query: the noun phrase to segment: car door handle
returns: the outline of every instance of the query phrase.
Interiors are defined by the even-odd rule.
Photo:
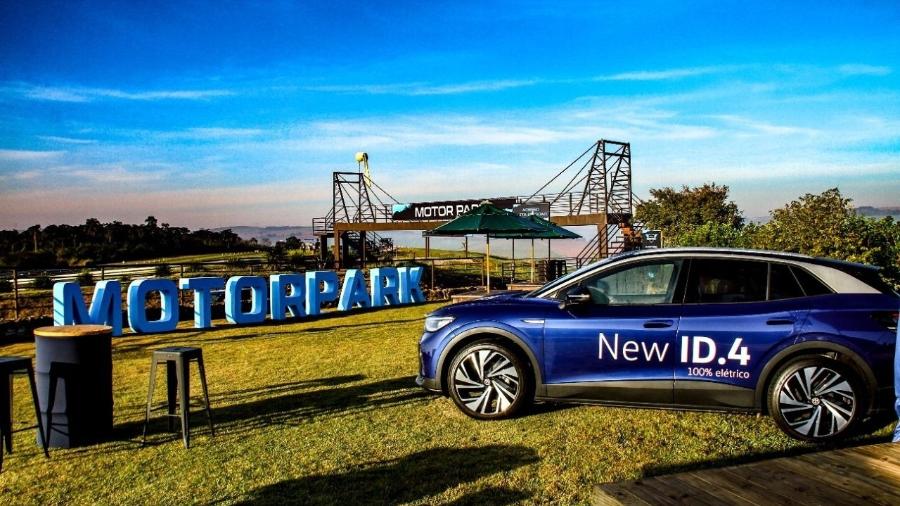
[[[672,320],[651,320],[644,323],[643,326],[645,328],[665,328],[672,327],[674,323]]]
[[[767,320],[766,324],[769,325],[793,325],[795,320],[787,318],[783,318],[781,319],[773,319]]]

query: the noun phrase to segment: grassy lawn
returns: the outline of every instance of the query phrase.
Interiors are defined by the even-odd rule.
[[[188,328],[164,335],[128,336],[114,339],[113,353],[116,441],[86,448],[52,450],[49,461],[37,450],[32,431],[15,434],[15,453],[6,457],[0,479],[0,498],[21,504],[73,504],[272,503],[335,504],[378,503],[505,504],[517,502],[586,503],[596,483],[700,466],[715,465],[811,449],[782,435],[770,419],[751,416],[592,407],[539,406],[528,416],[502,422],[477,422],[462,415],[448,399],[426,394],[412,383],[417,369],[416,345],[424,314],[438,305],[429,305],[385,310],[306,322],[248,327],[227,327],[201,333]],[[165,432],[162,417],[154,419],[147,447],[140,446],[140,437],[149,371],[149,353],[152,348],[177,344],[203,347],[216,425],[216,437],[210,437],[202,412],[193,416],[192,449],[184,449],[178,435]],[[16,380],[14,424],[34,423],[25,381]],[[0,345],[0,354],[33,354],[32,343]],[[200,393],[195,367],[191,390]],[[883,440],[887,430],[867,439]]]
[[[244,260],[266,260],[266,253],[247,251],[249,252],[221,253],[213,253],[167,257],[122,262],[121,265],[126,266],[136,266],[152,264],[162,264],[195,263],[225,261]]]

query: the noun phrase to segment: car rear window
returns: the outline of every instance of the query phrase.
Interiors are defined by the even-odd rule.
[[[808,296],[813,296],[834,293],[831,289],[817,278],[804,269],[796,266],[791,266],[790,268],[802,287],[807,297]]]
[[[896,291],[880,277],[878,270],[872,269],[865,269],[861,268],[849,271],[853,276],[875,289],[884,294],[896,295]]]
[[[784,264],[770,263],[769,280],[769,300],[776,300],[803,297],[805,293],[792,272],[790,267]]]

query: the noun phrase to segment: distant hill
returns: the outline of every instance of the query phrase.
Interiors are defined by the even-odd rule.
[[[210,229],[217,232],[224,230],[229,229],[236,234],[242,239],[247,240],[254,238],[260,243],[264,244],[268,243],[273,244],[279,241],[282,241],[291,236],[294,236],[306,242],[315,242],[315,237],[311,226],[268,226],[264,227],[246,226],[232,226]]]
[[[894,217],[896,219],[900,219],[900,207],[893,206],[887,207],[860,206],[855,209],[860,215],[869,217],[878,218],[890,216]],[[763,224],[770,222],[771,217],[770,215],[745,218],[747,223],[754,222],[752,223]]]
[[[893,206],[891,207],[882,207],[862,206],[857,208],[857,212],[862,215],[872,217],[881,217],[892,216],[896,218],[900,218],[900,207]]]

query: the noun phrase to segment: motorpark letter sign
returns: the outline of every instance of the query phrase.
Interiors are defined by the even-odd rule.
[[[234,276],[227,280],[217,277],[180,278],[177,283],[170,279],[138,279],[129,284],[126,296],[128,326],[136,333],[159,333],[175,330],[179,317],[179,290],[192,290],[194,298],[194,327],[200,329],[211,328],[213,293],[224,289],[226,321],[235,324],[261,323],[268,317],[273,320],[319,315],[323,304],[337,301],[337,311],[346,311],[356,307],[379,307],[425,302],[425,297],[420,286],[423,267],[382,267],[370,269],[368,288],[363,270],[347,269],[342,286],[336,271],[319,271],[272,275],[267,279],[260,276]],[[80,285],[74,282],[58,282],[53,287],[54,325],[101,324],[111,326],[115,337],[122,334],[121,284],[114,279],[96,283],[90,306],[85,305]],[[161,317],[156,320],[147,320],[146,303],[148,295],[155,292],[160,295]],[[251,309],[243,311],[241,294],[250,291]]]

